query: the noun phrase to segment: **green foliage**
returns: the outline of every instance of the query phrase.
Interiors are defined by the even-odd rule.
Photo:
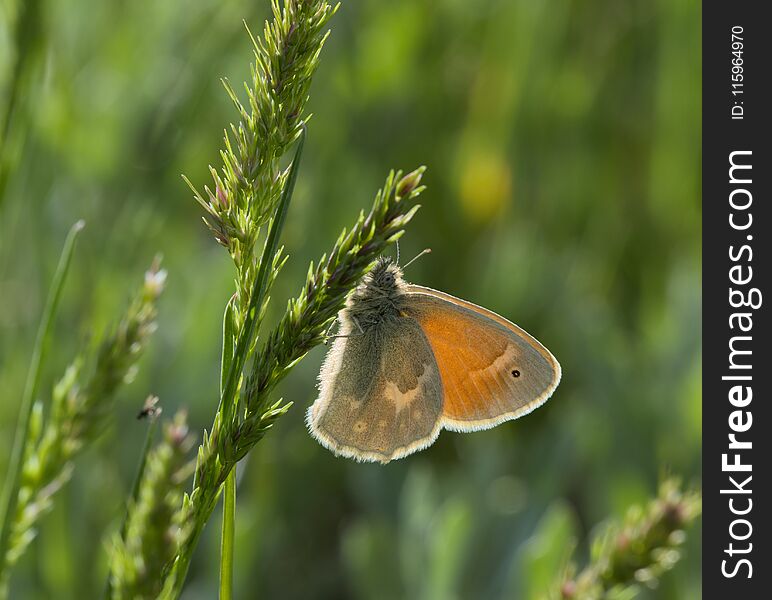
[[[43,403],[38,401],[34,406],[29,428],[26,432],[25,447],[20,480],[15,488],[10,488],[17,498],[9,525],[9,542],[7,551],[3,557],[3,576],[7,577],[8,570],[19,558],[36,535],[36,526],[42,515],[51,509],[54,496],[71,477],[74,459],[86,448],[94,444],[111,421],[114,405],[114,397],[119,386],[132,378],[137,361],[155,328],[156,302],[163,288],[166,273],[155,266],[146,273],[142,288],[113,333],[107,336],[99,345],[88,374],[83,374],[84,359],[80,357],[71,364],[54,387],[50,406],[46,415]]]
[[[34,404],[40,382],[40,371],[50,343],[52,325],[58,309],[64,284],[66,280],[77,237],[85,224],[79,220],[68,232],[38,329],[20,406],[18,421],[14,434],[13,445],[8,471],[0,499],[0,595],[7,593],[8,567],[12,560],[8,555],[14,548],[13,531],[19,505],[19,494],[22,483],[27,449],[40,426],[40,407]],[[31,531],[28,535],[34,535]]]
[[[511,597],[518,597],[527,600],[542,600],[549,589],[555,586],[555,574],[564,572],[566,563],[575,544],[577,526],[576,519],[570,507],[565,502],[555,501],[547,510],[539,522],[533,535],[522,548],[519,563],[519,572],[527,575],[510,582],[512,589]]]
[[[554,588],[551,598],[566,600],[618,600],[635,598],[640,590],[641,585],[656,588],[663,574],[674,567],[683,554],[680,549],[686,538],[685,530],[701,513],[701,493],[696,491],[683,492],[678,481],[670,478],[661,485],[659,496],[645,507],[635,506],[630,508],[624,520],[608,523],[593,543],[590,565],[577,574],[575,565],[569,566],[567,577]]]
[[[125,600],[140,598],[155,598],[160,591],[163,567],[174,558],[176,533],[179,523],[179,499],[193,466],[188,455],[195,438],[189,434],[185,412],[178,412],[171,421],[164,424],[162,439],[147,455],[135,498],[129,501],[127,518],[124,531],[116,535],[111,549],[110,562],[110,598]]]
[[[280,172],[279,162],[292,142],[298,138],[307,117],[304,113],[311,79],[318,65],[320,53],[328,34],[325,27],[335,11],[327,2],[317,0],[306,2],[272,0],[273,20],[265,22],[263,38],[252,38],[255,58],[251,84],[244,84],[248,100],[245,106],[227,80],[224,85],[239,114],[240,121],[225,132],[225,148],[221,153],[223,164],[219,173],[210,167],[214,189],[205,188],[205,197],[190,184],[196,199],[207,212],[204,221],[219,243],[228,249],[237,269],[239,318],[243,321],[258,265],[254,252],[262,227],[275,212],[286,183],[287,172]]]
[[[382,523],[360,522],[351,527],[343,537],[343,550],[348,562],[357,597],[373,599],[401,598],[446,599],[459,597],[458,587],[470,545],[470,538],[476,520],[469,504],[459,497],[442,498],[436,478],[427,469],[415,469],[406,483],[399,505],[400,526],[396,532]]]

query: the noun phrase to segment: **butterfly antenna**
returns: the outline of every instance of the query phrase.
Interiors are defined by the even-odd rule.
[[[417,255],[402,267],[402,269],[404,269],[414,262],[423,255],[431,253],[431,249],[430,248],[426,248]]]

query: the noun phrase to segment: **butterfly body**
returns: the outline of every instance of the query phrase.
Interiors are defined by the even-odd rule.
[[[548,350],[520,328],[492,312],[443,293],[406,283],[398,266],[388,259],[380,259],[349,299],[338,317],[340,329],[320,371],[320,395],[307,413],[308,428],[317,440],[336,454],[360,460],[385,462],[405,456],[434,443],[442,428],[460,431],[485,429],[528,412],[548,399],[560,380],[560,366]]]

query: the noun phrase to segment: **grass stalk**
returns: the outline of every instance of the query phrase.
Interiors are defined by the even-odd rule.
[[[225,481],[223,492],[223,513],[220,560],[220,583],[219,596],[220,600],[232,600],[233,594],[233,574],[234,552],[235,520],[236,485],[236,469],[232,468]]]
[[[397,239],[417,208],[410,203],[420,192],[421,168],[405,176],[391,173],[367,217],[363,213],[352,229],[342,234],[329,257],[323,256],[316,269],[312,264],[302,296],[290,302],[285,318],[256,355],[257,332],[269,298],[268,293],[286,259],[278,243],[296,178],[305,137],[304,109],[311,80],[327,35],[326,24],[337,8],[322,0],[273,0],[273,21],[266,22],[261,39],[252,38],[255,54],[251,85],[245,85],[249,101],[243,105],[227,82],[225,86],[241,118],[226,134],[222,170],[210,169],[215,184],[202,195],[188,182],[198,203],[207,211],[204,220],[217,241],[228,250],[236,268],[236,292],[226,306],[223,322],[223,346],[218,407],[210,430],[205,431],[196,462],[192,492],[184,497],[177,554],[167,567],[161,598],[174,599],[180,596],[195,547],[225,487],[220,574],[221,598],[232,596],[233,537],[235,533],[235,501],[234,468],[280,416],[286,413],[292,403],[268,402],[269,392],[313,346],[322,342],[325,330],[363,274],[386,245]],[[278,163],[294,140],[298,145],[290,168],[282,172]],[[269,225],[259,257],[256,249],[263,223]],[[249,378],[243,379],[246,363],[254,356]]]
[[[269,275],[269,268],[273,263],[273,257],[277,255],[279,238],[283,228],[296,181],[306,135],[306,127],[302,128],[280,201],[270,227],[268,235],[259,264],[258,270],[241,334],[230,362],[223,392],[221,397],[220,410],[224,412],[224,419],[232,419],[237,403],[238,382],[248,355],[248,350],[256,336],[260,321],[259,316],[264,301]],[[232,576],[235,527],[235,500],[236,492],[235,469],[232,469],[226,479],[224,490],[224,504],[221,545],[220,582],[220,600],[229,600],[232,596]]]
[[[129,503],[136,502],[140,492],[140,486],[147,466],[148,456],[151,449],[154,438],[157,425],[157,417],[152,415],[149,419],[149,424],[147,428],[145,438],[138,463],[136,472],[133,480],[132,487],[129,497]],[[120,530],[121,537],[125,536],[128,520],[128,506]]]
[[[145,402],[144,407],[137,418],[147,418],[149,422],[146,432],[144,441],[126,508],[119,532],[119,537],[122,541],[126,538],[132,507],[138,500],[142,483],[147,466],[149,456],[157,427],[158,417],[161,411],[156,405],[158,398],[150,395]],[[108,574],[103,597],[107,599],[113,597],[112,577]]]
[[[13,511],[7,513],[5,552],[0,558],[3,563],[3,584],[7,583],[10,568],[19,558],[35,537],[38,523],[44,514],[51,509],[57,493],[70,478],[74,467],[74,459],[98,440],[110,422],[115,395],[120,386],[132,379],[139,358],[155,328],[156,302],[163,288],[166,273],[155,264],[146,274],[140,291],[113,332],[103,339],[89,365],[88,373],[83,377],[84,357],[78,356],[54,387],[50,404],[44,412],[43,401],[35,401],[27,424],[27,431],[17,483],[13,490]],[[8,591],[5,585],[0,591],[0,598]]]
[[[127,516],[121,532],[114,537],[111,546],[109,584],[106,596],[112,600],[134,600],[155,598],[159,593],[162,580],[162,569],[175,551],[174,542],[178,525],[179,495],[193,468],[188,455],[194,441],[188,430],[185,412],[178,412],[170,422],[164,423],[161,440],[147,451],[140,463],[144,465],[137,485],[136,492],[127,504]]]
[[[8,553],[12,527],[18,500],[25,451],[30,439],[30,419],[39,387],[41,368],[46,356],[50,337],[51,326],[57,312],[61,295],[67,276],[78,235],[85,225],[83,221],[78,221],[72,226],[67,235],[53,279],[37,333],[21,403],[10,462],[0,508],[0,598],[7,576],[8,562],[4,559]]]
[[[239,402],[242,377],[246,363],[254,353],[258,331],[270,288],[284,262],[278,243],[296,178],[305,137],[305,108],[311,79],[318,65],[320,52],[328,34],[325,26],[337,9],[324,0],[273,0],[271,4],[273,19],[265,23],[262,37],[257,38],[250,33],[255,55],[251,83],[245,85],[248,101],[243,103],[227,80],[223,83],[239,114],[239,121],[226,130],[221,170],[209,169],[215,184],[201,195],[187,179],[196,199],[206,212],[204,221],[218,242],[228,250],[236,268],[236,292],[226,306],[224,317],[220,399],[212,427],[199,451],[199,463],[203,454],[216,447],[216,460],[222,468],[216,479],[208,482],[206,503],[191,529],[182,535],[181,551],[171,567],[165,591],[171,597],[178,597],[189,563],[189,555],[217,501],[221,489],[226,481],[221,547],[221,597],[230,598],[232,594],[233,539],[235,532],[235,491],[233,447],[230,434],[238,428],[244,414]],[[278,163],[295,140],[298,144],[290,169],[282,172]],[[255,249],[265,223],[268,227],[259,258]],[[194,474],[194,490],[201,487],[201,470]]]
[[[603,532],[593,543],[590,563],[578,573],[576,565],[570,564],[548,595],[549,600],[629,600],[637,596],[643,586],[655,588],[663,574],[674,567],[682,557],[681,547],[686,539],[686,529],[701,515],[702,497],[699,491],[683,491],[677,478],[669,478],[661,484],[658,496],[645,507],[632,507],[623,520],[610,521]]]

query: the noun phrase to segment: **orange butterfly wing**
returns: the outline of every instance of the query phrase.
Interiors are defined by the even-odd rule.
[[[408,303],[405,312],[419,322],[430,344],[439,368],[443,387],[443,425],[447,430],[470,431],[489,428],[502,422],[520,417],[544,403],[552,394],[561,379],[561,367],[552,354],[534,338],[516,325],[494,313],[471,303],[438,291],[410,284],[407,290]]]

